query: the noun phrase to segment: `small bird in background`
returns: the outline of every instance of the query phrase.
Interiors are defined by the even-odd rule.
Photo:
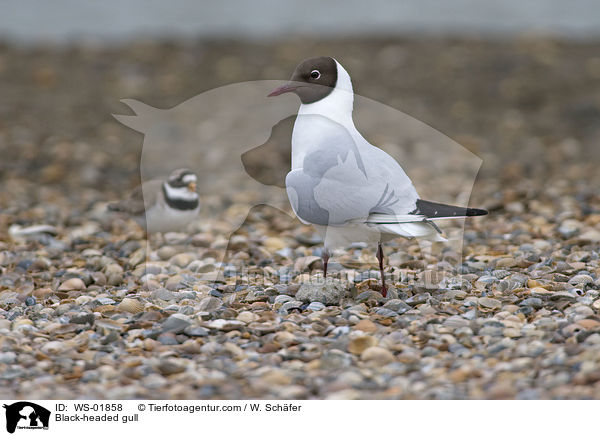
[[[295,93],[301,101],[292,136],[292,165],[285,181],[287,194],[294,212],[302,222],[313,224],[324,239],[323,261],[325,277],[331,248],[347,246],[354,242],[378,243],[377,257],[381,274],[382,293],[385,298],[387,291],[384,274],[384,258],[382,242],[398,237],[445,241],[433,220],[485,215],[487,210],[452,206],[420,199],[410,179],[395,159],[382,150],[370,144],[355,127],[352,116],[354,95],[350,76],[337,60],[330,57],[319,57],[305,60],[297,66],[289,82],[272,91],[269,96],[276,96],[286,93]]]
[[[199,197],[196,191],[197,175],[189,169],[177,169],[172,171],[167,180],[150,180],[137,187],[128,198],[108,205],[108,209],[112,211],[123,212],[134,218],[148,233],[178,231],[184,231],[189,224],[197,217],[200,209]]]

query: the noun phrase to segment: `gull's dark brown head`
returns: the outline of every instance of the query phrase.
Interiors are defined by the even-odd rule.
[[[332,92],[336,85],[338,77],[337,64],[333,58],[329,57],[317,57],[302,61],[296,68],[289,82],[272,91],[268,97],[284,94],[282,93],[292,92],[298,95],[303,104],[309,104],[320,100],[326,97]]]

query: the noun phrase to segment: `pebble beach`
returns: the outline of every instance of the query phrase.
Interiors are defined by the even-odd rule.
[[[112,47],[77,46],[28,48],[0,45],[0,327],[0,397],[20,399],[600,399],[600,93],[600,60],[597,43],[534,37],[503,40],[412,38],[246,43],[233,41],[141,42]],[[287,79],[300,58],[332,53],[351,71],[357,93],[410,115],[453,139],[482,160],[468,203],[488,209],[491,214],[467,221],[460,229],[461,246],[436,243],[427,249],[413,241],[398,239],[385,245],[390,287],[386,298],[382,298],[374,247],[358,244],[334,252],[330,266],[333,275],[324,282],[319,237],[285,210],[259,205],[235,190],[218,209],[210,206],[220,199],[206,198],[206,214],[186,232],[151,235],[149,241],[134,220],[105,214],[106,203],[119,200],[139,183],[143,136],[117,122],[111,114],[124,112],[121,98],[136,98],[158,108],[169,108],[212,88],[250,80]],[[223,223],[240,208],[252,211],[233,235]],[[419,168],[414,183],[432,198],[437,188],[428,183],[427,168]],[[438,174],[439,183],[452,185],[454,178]]]

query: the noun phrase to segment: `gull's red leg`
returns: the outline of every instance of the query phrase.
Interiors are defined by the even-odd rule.
[[[329,257],[329,253],[325,248],[322,253],[322,257],[324,273],[324,276],[326,279],[327,275],[327,269]]]
[[[378,245],[377,255],[376,256],[379,262],[379,267],[381,276],[382,288],[382,293],[383,297],[387,297],[387,288],[385,282],[384,270],[383,265],[384,256],[381,242],[379,242]]]

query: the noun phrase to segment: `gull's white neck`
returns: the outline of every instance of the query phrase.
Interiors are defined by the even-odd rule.
[[[351,80],[349,75],[343,67],[336,60],[337,70],[337,82],[333,91],[326,97],[316,102],[308,104],[301,104],[297,115],[321,115],[346,126],[353,126],[352,116],[354,95]]]

